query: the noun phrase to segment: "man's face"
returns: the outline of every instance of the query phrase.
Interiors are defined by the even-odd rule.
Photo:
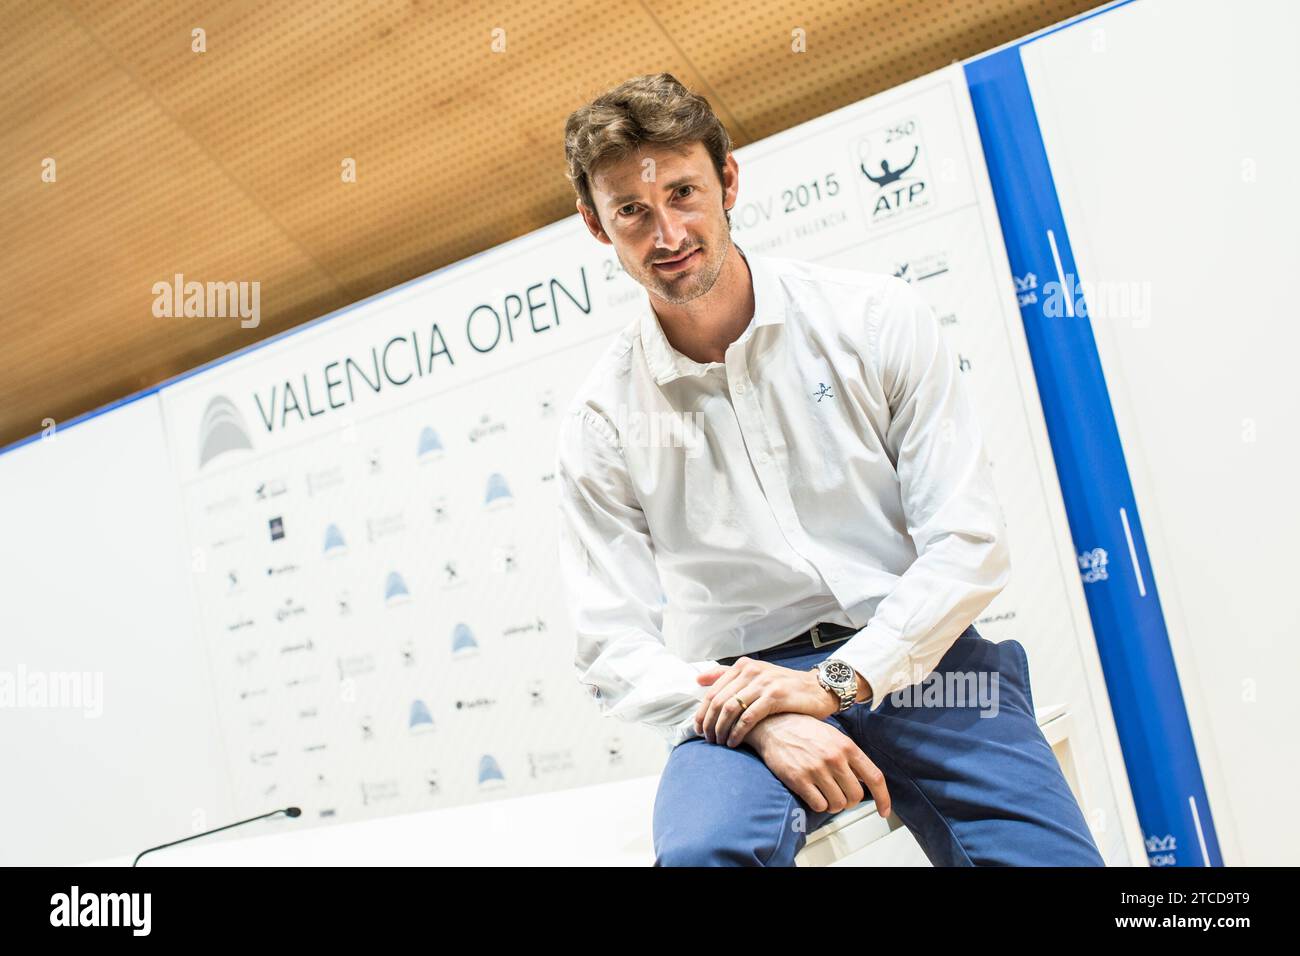
[[[738,185],[737,164],[731,153],[727,156],[725,183],[721,183],[703,143],[695,142],[678,151],[649,145],[622,160],[601,165],[592,177],[591,190],[596,207],[594,214],[579,203],[579,209],[593,235],[612,244],[624,270],[647,290],[672,304],[682,304],[708,292],[716,280],[731,245],[730,229],[724,211],[734,205]]]

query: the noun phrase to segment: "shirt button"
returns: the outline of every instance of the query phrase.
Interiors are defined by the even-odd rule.
[[[766,452],[762,452],[759,457],[760,464],[767,464],[769,460],[770,456]]]
[[[742,382],[738,382],[735,386],[735,392],[742,395],[745,391],[745,384]]]
[[[839,572],[835,571],[830,574],[830,581],[833,583],[838,583],[841,576]]]

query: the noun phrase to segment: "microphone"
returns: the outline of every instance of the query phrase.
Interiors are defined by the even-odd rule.
[[[289,807],[272,811],[268,813],[189,836],[181,839],[146,849],[137,855],[132,863],[132,867],[136,866],[141,858],[147,854],[165,848],[258,820],[265,819],[281,813],[292,819],[300,816],[302,811],[299,807]]]

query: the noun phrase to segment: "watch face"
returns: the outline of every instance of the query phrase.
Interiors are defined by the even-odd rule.
[[[824,661],[823,674],[826,680],[831,684],[842,687],[847,687],[853,678],[853,670],[846,662],[839,660]]]

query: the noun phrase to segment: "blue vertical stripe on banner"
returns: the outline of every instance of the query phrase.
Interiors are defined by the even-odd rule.
[[[1100,657],[1147,852],[1152,865],[1219,866],[1222,860],[1143,533],[1102,369],[1018,45],[966,63],[965,70],[1020,305],[1029,348]]]

